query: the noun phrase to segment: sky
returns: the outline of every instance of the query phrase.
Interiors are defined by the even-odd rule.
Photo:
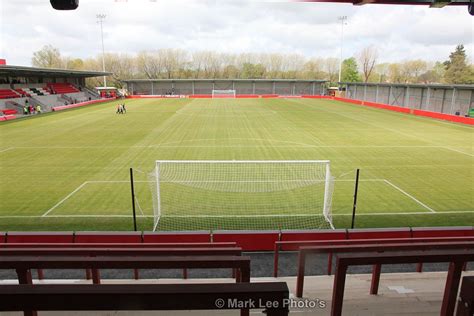
[[[423,6],[364,5],[307,3],[284,1],[251,0],[80,0],[79,9],[72,11],[55,11],[50,5],[49,0],[0,0],[0,58],[6,59],[8,64],[30,66],[33,53],[48,43],[59,49],[63,56],[86,58],[101,54],[100,29],[95,16],[100,13],[106,15],[104,26],[104,43],[106,52],[134,54],[142,50],[151,50],[163,48],[179,48],[191,51],[208,50],[229,53],[238,53],[242,52],[300,54],[310,57],[339,57],[341,45],[341,24],[338,20],[338,16],[347,16],[347,23],[344,27],[343,58],[355,55],[366,46],[374,45],[378,48],[379,62],[394,62],[419,58],[430,61],[445,61],[457,44],[464,44],[471,62],[474,60],[474,17],[469,15],[465,6],[434,9]]]

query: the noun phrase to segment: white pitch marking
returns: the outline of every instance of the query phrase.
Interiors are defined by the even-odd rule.
[[[463,154],[473,157],[474,157],[474,154],[470,154],[456,149],[454,149],[450,147],[442,146],[444,147],[440,147],[442,148],[453,151]]]
[[[47,216],[48,214],[60,205],[70,197],[85,186],[88,182],[87,181],[83,183],[61,200],[51,208],[45,212],[42,216],[43,217]]]
[[[427,140],[419,136],[414,135],[403,132],[400,131],[395,129],[389,128],[385,126],[381,126],[377,124],[372,123],[368,123],[367,121],[350,116],[346,115],[336,112],[318,108],[317,110],[338,115],[367,124],[371,125],[375,127],[384,129],[404,136],[413,138],[418,139],[425,142],[429,144],[437,145],[440,143],[436,143],[432,141]],[[437,146],[441,148],[442,148],[473,157],[474,157],[474,155],[470,154],[450,148],[451,147],[441,146]],[[302,102],[298,100],[290,100],[300,104],[305,105],[311,107],[309,108],[313,108],[313,106]]]
[[[0,153],[5,152],[16,148],[14,147],[10,147],[0,150]]]
[[[411,195],[405,191],[388,180],[384,179],[384,183],[385,182],[396,189],[401,192],[405,195],[409,197],[422,206],[427,209],[431,212],[435,213],[436,211],[431,208]]]
[[[90,181],[86,181],[87,184],[92,183],[130,183],[130,180],[92,180]],[[135,181],[134,179],[134,183],[146,183],[155,182],[153,181]]]
[[[113,214],[109,215],[101,214],[85,215],[87,214],[81,215],[69,215],[65,214],[63,215],[50,215],[46,217],[51,218],[70,218],[68,217],[75,218],[110,218],[108,217],[115,218],[130,218],[134,216],[130,215],[125,215]],[[138,213],[137,217],[155,217],[152,215],[139,215]]]
[[[112,214],[108,215],[100,214],[98,215],[49,215],[45,217],[41,215],[4,215],[0,216],[0,218],[62,218],[66,217],[75,218],[97,218],[108,217],[115,218],[113,217],[122,218],[130,218],[134,216],[130,215],[116,215]],[[470,214],[474,213],[474,211],[438,211],[434,213],[430,212],[405,212],[383,213],[361,213],[356,216],[380,216],[403,215],[433,215],[456,214]],[[352,216],[352,214],[332,214],[332,216]],[[155,216],[149,215],[137,215],[137,217],[147,217],[151,218]],[[163,216],[166,217],[173,217],[171,216]],[[315,216],[312,213],[311,216]]]
[[[183,145],[167,145],[170,144],[179,142],[173,142],[169,143],[150,145],[117,146],[22,146],[10,147],[0,151],[1,152],[14,149],[49,149],[53,150],[56,149],[99,149],[122,148],[214,148],[218,147],[233,148],[252,148],[261,147],[258,145]],[[430,148],[451,150],[459,153],[474,157],[474,155],[446,146],[432,145],[316,145],[293,142],[268,140],[271,142],[294,143],[296,145],[283,145],[271,146],[277,148],[293,148],[297,147],[318,148],[382,148]]]

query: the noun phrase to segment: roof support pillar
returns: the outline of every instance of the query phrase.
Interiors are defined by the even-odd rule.
[[[410,94],[410,89],[408,85],[407,87],[406,85],[405,90],[404,107],[409,108]]]
[[[427,92],[426,103],[426,110],[429,110],[431,103],[431,90],[429,86],[427,89]]]
[[[457,89],[455,88],[453,88],[452,96],[451,101],[451,109],[449,114],[454,114],[455,110],[454,111],[454,106],[456,101],[456,97]]]

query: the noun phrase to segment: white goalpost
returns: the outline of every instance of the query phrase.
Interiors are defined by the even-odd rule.
[[[236,96],[236,90],[212,90],[212,98],[235,98]]]
[[[333,228],[331,208],[334,180],[330,171],[330,162],[326,160],[293,161],[181,161],[157,160],[154,171],[149,175],[152,188],[154,215],[154,230],[198,230],[233,229],[237,230],[250,229],[318,229]]]

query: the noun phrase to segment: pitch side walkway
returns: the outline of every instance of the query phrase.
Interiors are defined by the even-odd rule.
[[[426,316],[439,314],[446,276],[446,272],[426,272],[422,273],[396,273],[382,274],[379,293],[376,297],[368,294],[370,286],[370,274],[355,274],[347,275],[345,296],[343,312],[344,315],[362,315],[366,316],[377,315],[407,315]],[[318,304],[322,304],[315,308],[291,308],[291,314],[300,316],[319,315],[329,315],[333,282],[333,276],[314,276],[306,278],[304,296],[300,304],[304,303],[307,298],[308,302],[319,300]],[[134,316],[163,315],[180,316],[191,315],[198,316],[221,315],[239,315],[239,311],[220,311],[197,311],[193,312],[185,311],[175,312],[171,311],[157,312],[40,312],[40,316],[57,316],[61,315],[74,316],[88,315],[93,316],[130,315]],[[292,293],[294,293],[296,278],[292,277],[283,277],[278,279],[270,278],[252,278],[251,282],[266,282],[278,280],[287,282]],[[162,279],[157,281],[147,280],[138,282],[143,283],[191,283],[210,282],[206,279],[192,279],[186,280]],[[3,316],[19,316],[23,313],[0,313]],[[111,284],[124,281],[108,280],[102,282]],[[216,279],[215,282],[229,282],[229,279]],[[256,309],[251,315],[263,315]],[[474,272],[464,272],[463,275],[474,275]],[[58,283],[54,281],[45,281],[49,283]],[[77,281],[84,284],[86,281]]]

